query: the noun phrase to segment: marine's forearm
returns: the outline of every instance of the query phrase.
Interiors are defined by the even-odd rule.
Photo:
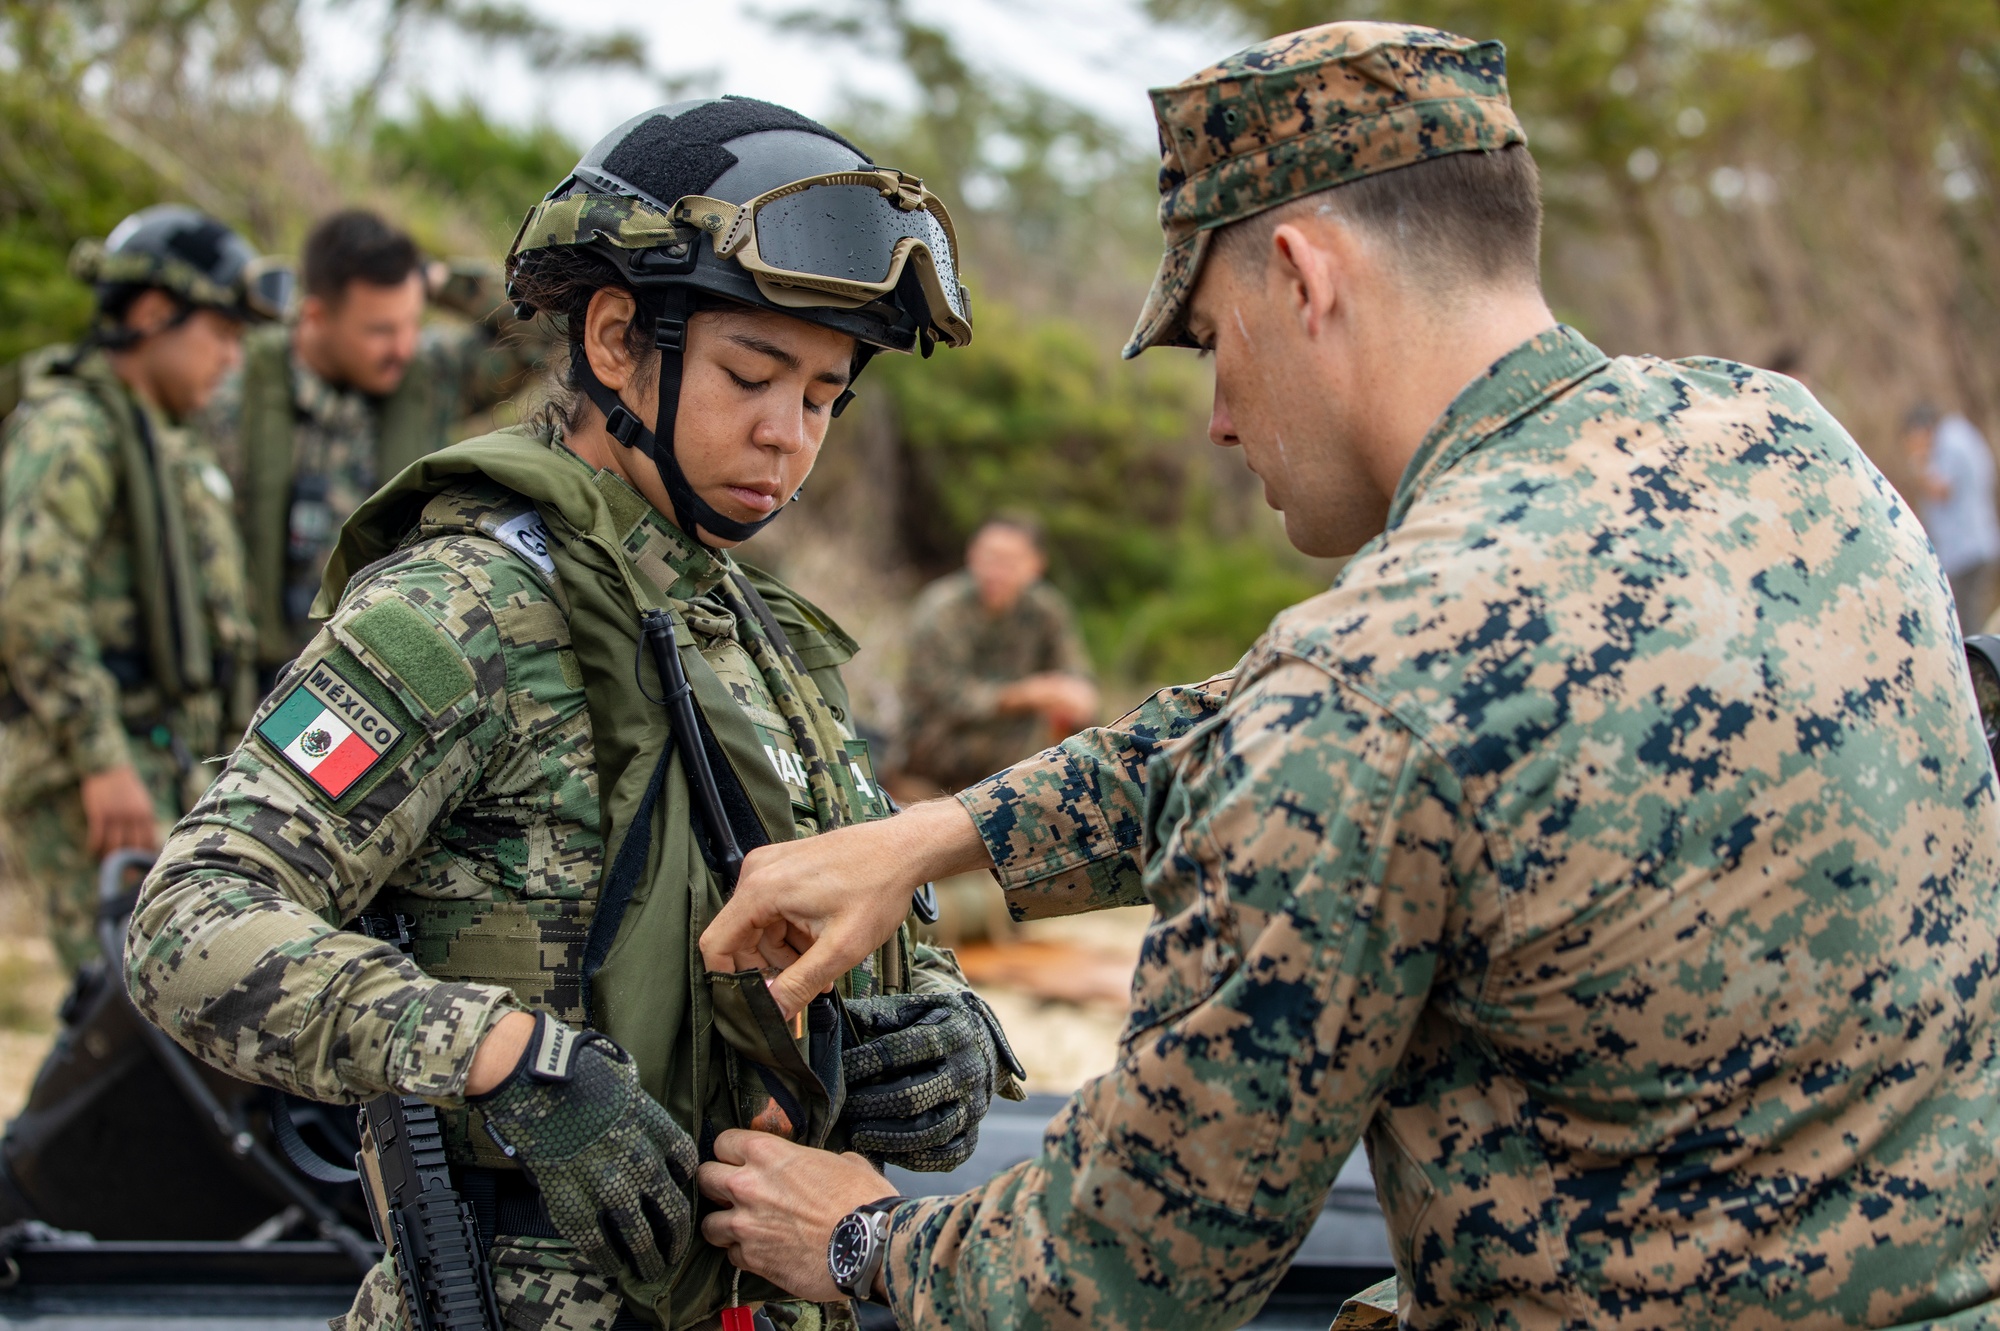
[[[1316,1207],[1280,1218],[1256,1218],[1200,1200],[1169,1186],[1114,1151],[1074,1100],[1048,1128],[1041,1155],[958,1197],[924,1198],[895,1212],[883,1276],[900,1324],[960,1331],[1046,1331],[1116,1326],[1142,1331],[1194,1331],[1238,1325],[1256,1309],[1282,1274],[1317,1213]]]
[[[1227,677],[1164,690],[1112,725],[1087,730],[961,792],[958,797],[991,856],[1011,912],[1020,920],[1144,903],[1136,857],[1141,841],[1147,765],[1163,747],[1218,711],[1228,694]]]

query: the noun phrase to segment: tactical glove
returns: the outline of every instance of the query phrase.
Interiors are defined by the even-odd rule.
[[[541,1192],[555,1230],[578,1248],[592,1268],[626,1285],[663,1282],[688,1249],[694,1228],[690,1192],[699,1161],[694,1141],[640,1085],[631,1058],[600,1032],[580,1032],[538,1013],[535,1032],[519,1065],[503,1084],[470,1102],[484,1113],[487,1132],[510,1157],[519,1161]]]
[[[980,1124],[996,1091],[1007,1099],[1025,1099],[1020,1081],[1025,1075],[997,1019],[979,996],[966,990],[871,997],[847,1001],[846,1009],[861,1042],[842,1051],[847,1094],[841,1120],[853,1149],[877,1161],[919,1171],[940,1172],[956,1168],[973,1154]]]

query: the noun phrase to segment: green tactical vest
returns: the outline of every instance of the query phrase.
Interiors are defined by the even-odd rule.
[[[548,534],[546,553],[582,675],[598,780],[605,861],[593,900],[495,903],[475,950],[486,976],[460,971],[447,977],[505,983],[541,966],[537,911],[586,930],[583,1015],[633,1055],[645,1088],[703,1141],[724,1127],[789,1124],[794,1140],[839,1149],[841,1006],[837,998],[816,1003],[803,1038],[794,1038],[756,971],[701,976],[697,937],[722,904],[721,886],[696,845],[689,785],[659,699],[666,695],[650,657],[640,651],[639,619],[646,609],[673,613],[681,662],[710,735],[718,778],[732,775],[768,842],[795,836],[792,796],[765,752],[763,739],[694,644],[682,603],[663,597],[630,565],[622,541],[646,509],[623,482],[556,455],[548,441],[524,428],[490,434],[420,458],[368,501],[346,524],[327,570],[314,615],[329,614],[357,572],[395,551],[435,495],[481,476],[532,502]],[[837,669],[855,650],[849,638],[767,574],[742,570],[755,595],[738,621],[822,719],[848,703]],[[795,733],[822,829],[887,814],[857,742],[851,747],[829,723]],[[732,1269],[720,1251],[699,1243],[666,1287],[621,1291],[628,1301],[651,1307],[667,1328],[690,1325],[726,1301]],[[462,911],[404,896],[392,906],[412,916],[418,963],[440,951],[435,933],[463,922]],[[910,945],[905,933],[873,957],[865,983],[872,992],[907,989]],[[470,1146],[480,1163],[508,1163],[482,1148],[486,1137],[465,1121],[453,1138]],[[784,1297],[772,1287],[745,1275],[743,1298]],[[764,608],[786,642],[771,643]]]
[[[243,535],[249,574],[252,616],[259,630],[258,662],[266,666],[281,664],[293,656],[293,641],[284,608],[291,508],[295,477],[295,399],[291,365],[291,329],[283,324],[253,329],[245,335],[241,422]],[[443,418],[433,402],[435,391],[425,374],[409,373],[376,407],[375,474],[378,479],[395,476],[411,463],[445,443],[435,424]]]
[[[84,388],[97,402],[112,426],[126,514],[132,531],[134,595],[139,608],[148,675],[167,708],[214,688],[216,667],[188,518],[178,486],[162,482],[150,429],[143,426],[141,408],[102,352],[89,352],[76,359],[68,346],[52,346],[30,354],[0,371],[0,417],[71,386]]]

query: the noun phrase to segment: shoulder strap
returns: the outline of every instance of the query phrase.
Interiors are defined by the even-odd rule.
[[[178,699],[208,686],[212,665],[192,561],[192,547],[179,497],[160,469],[157,445],[143,410],[102,358],[85,357],[70,364],[65,372],[97,401],[114,431],[133,546],[132,570],[153,681],[167,699]]]
[[[289,514],[294,476],[295,411],[288,330],[281,327],[257,332],[246,337],[240,447],[243,464],[243,526],[252,611],[259,632],[258,655],[260,665],[273,666],[291,657],[292,640],[284,610]]]

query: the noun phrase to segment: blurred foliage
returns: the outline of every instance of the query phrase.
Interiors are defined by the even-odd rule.
[[[995,510],[1026,510],[1041,516],[1068,589],[1088,602],[1120,602],[1162,582],[1171,564],[1187,494],[1187,478],[1167,449],[1185,438],[1191,407],[1184,385],[1152,365],[1121,366],[1102,339],[1065,320],[1027,321],[1003,306],[982,310],[974,345],[929,358],[883,357],[869,373],[886,387],[910,461],[912,483],[920,496],[907,536],[919,557],[954,564],[965,537]]]
[[[105,234],[125,215],[162,197],[164,184],[145,162],[113,140],[98,121],[40,87],[21,80],[0,81],[0,364],[37,346],[75,336],[88,325],[91,303],[88,291],[67,275],[67,255],[79,236]]]
[[[376,122],[371,144],[377,168],[386,176],[425,192],[441,194],[455,207],[472,211],[481,230],[496,248],[507,245],[528,207],[561,180],[580,158],[579,148],[550,126],[523,128],[499,124],[468,100],[448,110],[420,96],[408,118]]]
[[[1613,351],[1711,352],[1755,361],[1796,350],[1820,392],[1895,477],[1894,422],[1917,396],[1953,405],[2000,435],[2000,12],[1983,0],[1166,0],[1137,0],[1159,19],[1238,28],[1243,41],[1335,18],[1405,18],[1508,43],[1512,91],[1544,173],[1549,210],[1544,267],[1557,312]],[[1204,673],[1229,664],[1277,608],[1322,585],[1326,571],[1287,548],[1234,459],[1212,460],[1202,434],[1208,376],[1190,357],[1155,354],[1127,366],[1115,357],[1158,255],[1151,152],[1053,91],[996,73],[949,36],[939,0],[828,0],[773,18],[780,27],[890,60],[907,75],[908,96],[863,89],[834,118],[882,161],[921,173],[950,203],[965,251],[979,337],[970,350],[877,360],[841,430],[871,433],[871,465],[840,481],[859,497],[822,510],[882,531],[881,557],[931,575],[952,566],[977,521],[1003,507],[1035,511],[1051,530],[1055,577],[1075,598],[1102,665],[1128,682]],[[539,70],[649,67],[633,33],[570,22],[527,0],[0,0],[0,359],[79,329],[89,298],[64,275],[69,246],[141,205],[174,198],[210,208],[274,251],[296,245],[313,216],[345,202],[381,207],[439,254],[500,247],[526,207],[574,163],[576,148],[552,129],[503,123],[478,104],[422,97],[419,53],[442,34],[473,41]],[[359,25],[373,61],[328,123],[303,123],[290,99],[312,64],[302,25],[310,14]]]
[[[501,0],[389,0],[376,40],[377,56],[373,73],[356,92],[350,116],[360,126],[373,122],[384,93],[400,74],[408,51],[422,47],[425,38],[440,30],[452,31],[491,47],[509,48],[520,54],[532,70],[548,72],[586,68],[623,68],[644,72],[648,67],[644,40],[626,28],[598,34],[576,34],[525,5]],[[336,4],[352,4],[355,0],[336,0]]]
[[[1043,90],[979,69],[941,28],[918,17],[907,0],[849,0],[783,16],[780,25],[852,44],[901,63],[916,94],[912,111],[869,97],[850,102],[839,121],[880,160],[919,173],[949,203],[965,249],[977,331],[973,346],[929,358],[879,357],[864,383],[882,383],[902,466],[902,553],[926,573],[954,567],[971,532],[995,511],[1030,511],[1048,530],[1052,579],[1074,599],[1095,659],[1121,683],[1213,674],[1239,656],[1278,609],[1320,588],[1284,544],[1227,520],[1194,454],[1205,447],[1206,375],[1190,358],[1157,355],[1122,364],[1118,352],[1158,255],[1153,189],[1154,159],[1103,121]]]
[[[1144,0],[1158,18],[1235,21],[1247,40],[1337,19],[1397,19],[1507,43],[1511,92],[1543,171],[1550,221],[1544,250],[1549,290],[1559,312],[1613,349],[1794,359],[1893,477],[1904,463],[1890,447],[1896,419],[1916,397],[1952,402],[1994,432],[2000,418],[2000,234],[1994,226],[2000,143],[2000,11],[1984,0],[1344,0]]]

